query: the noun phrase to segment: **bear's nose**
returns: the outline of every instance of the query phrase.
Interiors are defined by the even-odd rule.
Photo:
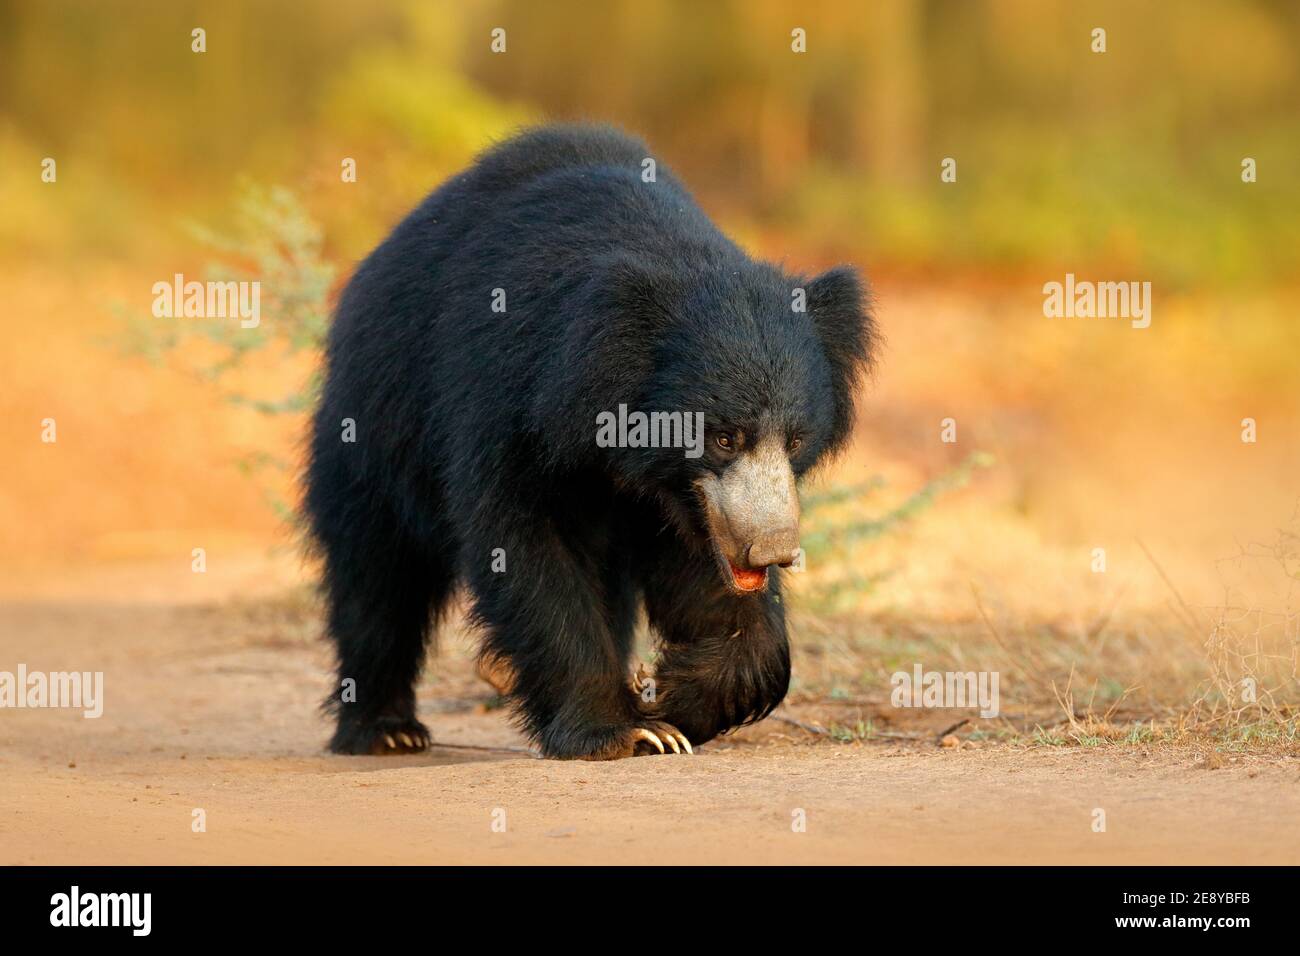
[[[750,567],[756,569],[774,565],[786,567],[794,563],[798,548],[798,530],[797,525],[758,534],[747,550],[747,561]]]

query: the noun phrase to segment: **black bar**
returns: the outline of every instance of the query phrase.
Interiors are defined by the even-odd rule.
[[[349,940],[375,943],[393,933],[435,931],[453,919],[466,945],[498,946],[503,934],[580,932],[590,943],[590,929],[607,928],[626,944],[666,923],[679,928],[699,920],[725,921],[729,947],[745,939],[771,944],[779,933],[843,935],[866,943],[902,929],[918,932],[917,943],[1011,939],[1025,932],[1054,934],[1038,939],[1075,940],[1128,937],[1185,941],[1194,934],[1230,944],[1257,930],[1279,932],[1295,927],[1294,871],[1282,868],[722,868],[325,868],[37,867],[0,870],[0,919],[7,941],[37,936],[55,939],[77,933],[84,939],[193,941],[207,944],[250,940],[337,943]],[[70,914],[74,885],[84,917],[101,910],[101,894],[148,894],[148,935],[143,934],[144,897],[114,897],[102,911],[119,914],[118,926],[51,925]]]

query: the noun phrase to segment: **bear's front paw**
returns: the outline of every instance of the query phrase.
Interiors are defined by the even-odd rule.
[[[674,680],[660,675],[653,695],[648,699],[643,692],[639,698],[640,711],[646,718],[663,722],[675,728],[697,744],[705,743],[743,722],[743,717],[734,719],[728,713],[728,707],[716,697],[713,691],[694,682]],[[738,713],[744,713],[744,704],[735,704],[730,709]]]
[[[574,732],[561,730],[547,734],[542,742],[542,754],[553,759],[613,760],[627,757],[670,753],[679,754],[693,754],[692,746],[684,734],[672,725],[662,721],[643,719],[632,725]]]

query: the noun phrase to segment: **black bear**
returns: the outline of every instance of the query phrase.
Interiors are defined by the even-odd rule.
[[[786,694],[791,666],[777,569],[797,559],[799,477],[848,441],[857,382],[871,360],[875,335],[865,286],[849,267],[806,279],[749,257],[719,231],[644,144],[607,127],[552,125],[528,131],[491,149],[429,196],[360,266],[341,296],[328,344],[324,392],[314,420],[304,506],[323,561],[329,632],[337,649],[340,687],[326,703],[338,718],[330,749],[349,754],[413,753],[429,745],[429,734],[416,715],[414,689],[431,631],[458,583],[468,589],[486,660],[507,668],[509,697],[522,728],[548,758],[611,759],[643,753],[681,752],[770,712]],[[629,674],[639,606],[661,642],[652,688],[638,694]]]

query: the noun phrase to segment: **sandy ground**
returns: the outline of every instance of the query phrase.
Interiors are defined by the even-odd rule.
[[[600,863],[621,864],[720,863],[1271,863],[1300,863],[1300,764],[1293,757],[1245,756],[1210,771],[1195,753],[1179,750],[1018,748],[1007,745],[948,750],[928,745],[837,744],[771,721],[701,748],[697,756],[639,758],[604,764],[541,761],[520,753],[439,747],[417,758],[344,758],[325,755],[326,722],[314,711],[328,673],[314,618],[283,614],[271,605],[213,606],[11,603],[0,608],[0,669],[104,671],[106,707],[99,720],[58,709],[0,710],[0,864],[295,863],[386,864]],[[437,741],[473,747],[521,746],[503,711],[485,707],[491,692],[472,679],[467,653],[449,647],[421,687],[421,710]],[[1095,809],[1105,810],[1106,832],[1093,832]],[[192,830],[195,809],[204,811],[206,832]]]

